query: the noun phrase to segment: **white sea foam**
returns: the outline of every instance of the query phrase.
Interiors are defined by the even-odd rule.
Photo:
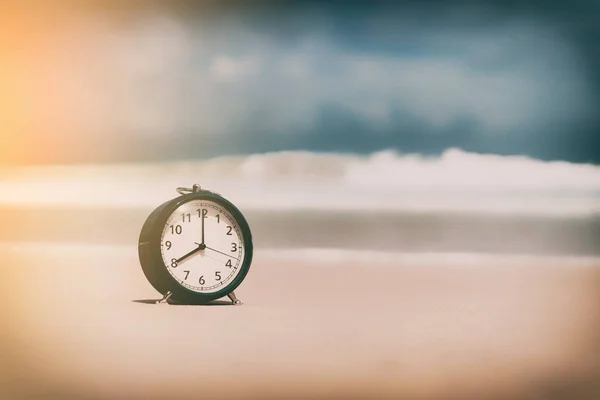
[[[491,213],[570,215],[590,215],[600,213],[600,166],[562,162],[545,162],[528,158],[473,154],[450,149],[440,157],[429,157],[385,151],[366,156],[301,152],[285,152],[214,158],[209,160],[127,164],[6,168],[0,171],[0,205],[85,205],[98,206],[153,207],[175,196],[175,188],[200,183],[203,187],[220,193],[244,209],[314,209],[335,210],[464,211]]]

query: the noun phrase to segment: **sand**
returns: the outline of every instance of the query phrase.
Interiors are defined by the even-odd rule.
[[[168,399],[181,398],[399,398],[506,398],[553,399],[600,398],[600,314],[597,309],[600,290],[600,263],[593,259],[408,255],[308,251],[258,251],[249,275],[236,293],[244,304],[230,307],[226,298],[209,306],[152,305],[159,296],[143,277],[134,246],[104,246],[20,243],[0,246],[0,255],[4,261],[0,270],[4,297],[2,306],[4,361],[0,398]]]

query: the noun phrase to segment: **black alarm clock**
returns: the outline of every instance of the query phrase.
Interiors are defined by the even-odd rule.
[[[233,292],[240,285],[247,275],[251,265],[253,253],[253,245],[250,227],[242,212],[232,203],[217,193],[202,189],[198,184],[190,188],[177,188],[179,196],[168,201],[157,207],[147,218],[141,230],[138,246],[139,259],[144,274],[150,283],[164,297],[156,303],[204,304],[227,295],[234,304],[241,304]]]

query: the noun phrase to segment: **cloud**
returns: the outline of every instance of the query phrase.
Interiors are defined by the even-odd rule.
[[[334,104],[347,108],[376,124],[384,121],[394,109],[399,107],[438,126],[447,125],[464,115],[474,116],[489,131],[493,132],[560,118],[576,118],[586,115],[586,82],[576,63],[566,63],[574,57],[565,42],[532,24],[494,29],[484,29],[476,35],[465,35],[459,30],[436,37],[436,32],[423,32],[423,37],[430,36],[420,56],[402,53],[370,54],[368,48],[351,52],[342,52],[326,38],[309,36],[294,46],[266,40],[260,46],[250,30],[248,40],[242,27],[234,27],[234,31],[216,30],[232,40],[232,45],[214,46],[213,36],[203,37],[203,31],[177,21],[150,17],[132,30],[118,33],[118,40],[96,55],[105,60],[105,74],[99,79],[127,81],[121,89],[126,107],[132,107],[131,113],[123,116],[131,123],[151,132],[153,117],[175,113],[183,124],[187,121],[200,129],[208,118],[246,120],[262,109],[270,109],[271,127],[291,131],[300,121],[307,124],[313,123],[321,105]],[[152,102],[152,98],[167,98],[179,103],[197,104],[210,112],[186,114],[189,106],[168,107],[169,113],[163,112],[165,102]],[[168,126],[177,131],[177,123],[168,116],[169,122],[154,121],[157,127]],[[95,37],[104,42],[110,32],[98,31]],[[110,86],[101,95],[114,96]],[[149,118],[145,124],[137,117],[138,113]],[[208,134],[216,124],[206,122]]]
[[[434,20],[419,25],[407,17],[391,17],[383,13],[371,15],[360,43],[352,43],[352,37],[339,38],[327,24],[333,21],[325,16],[312,20],[295,19],[294,35],[280,37],[237,16],[201,22],[152,11],[121,25],[97,16],[82,18],[77,25],[68,24],[51,39],[60,52],[53,59],[36,58],[36,80],[48,92],[62,93],[61,126],[81,135],[101,136],[113,143],[154,144],[173,155],[204,137],[203,149],[232,148],[241,141],[265,141],[265,152],[276,141],[285,150],[286,142],[318,147],[320,140],[306,134],[320,130],[329,110],[335,110],[374,135],[388,135],[390,147],[409,121],[417,121],[422,131],[445,134],[468,120],[482,142],[501,136],[543,137],[549,127],[577,123],[590,118],[594,111],[592,96],[580,60],[568,41],[549,25],[532,19],[518,19],[499,24],[464,28],[464,24],[436,25]],[[61,73],[57,75],[44,74],[50,67]],[[53,100],[40,100],[41,109]],[[165,137],[176,138],[167,143]]]
[[[247,79],[257,73],[260,67],[258,60],[253,58],[237,59],[229,57],[216,55],[211,61],[209,68],[209,72],[217,81],[234,81],[243,79]]]

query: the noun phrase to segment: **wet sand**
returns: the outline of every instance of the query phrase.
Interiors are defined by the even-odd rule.
[[[362,249],[409,252],[473,252],[502,254],[579,255],[600,257],[600,216],[536,216],[483,214],[472,212],[407,212],[298,210],[242,210],[252,228],[253,238],[257,248],[315,248]],[[62,206],[37,207],[23,206],[0,206],[0,241],[42,242],[72,242],[98,244],[124,244],[136,246],[141,227],[153,208]]]
[[[250,273],[236,294],[245,304],[231,307],[225,299],[208,306],[152,305],[159,296],[147,282],[140,269],[135,246],[38,245],[22,243],[0,246],[2,287],[5,298],[2,303],[4,368],[0,382],[0,398],[122,399],[227,398],[392,398],[455,399],[461,398],[600,399],[600,262],[590,259],[585,260],[458,256],[351,256],[346,253],[320,254],[306,250],[295,253],[258,251]]]

